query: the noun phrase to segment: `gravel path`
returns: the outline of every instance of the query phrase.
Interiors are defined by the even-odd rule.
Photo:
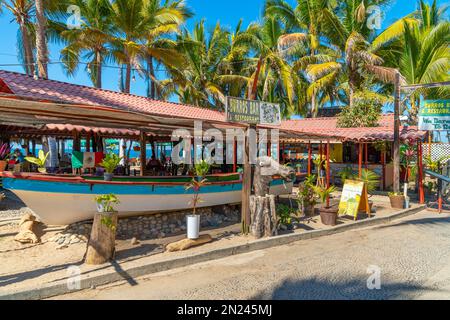
[[[29,210],[22,201],[9,191],[4,189],[0,188],[0,194],[4,194],[6,197],[2,200],[0,200],[0,221],[2,220],[20,218],[24,213],[29,212]]]
[[[84,291],[58,298],[79,299],[304,299],[407,299],[426,297],[437,299],[450,298],[449,286],[450,280],[450,215],[439,215],[425,211],[395,224],[345,233],[313,240],[302,241],[291,245],[268,249],[153,275],[138,280],[138,286],[122,285]],[[381,269],[381,290],[371,290],[367,289],[368,269],[372,265]]]

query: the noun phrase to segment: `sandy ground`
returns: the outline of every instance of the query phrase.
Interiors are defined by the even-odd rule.
[[[426,211],[390,224],[343,233],[321,238],[301,241],[287,245],[234,256],[137,278],[133,284],[123,282],[53,298],[57,299],[154,299],[158,300],[199,299],[240,299],[244,300],[261,299],[279,299],[298,300],[321,299],[329,300],[340,299],[450,299],[450,215]],[[368,287],[367,283],[374,284],[368,278],[374,274],[375,267],[379,271],[380,288]]]
[[[46,241],[62,230],[62,228],[48,228],[43,230],[42,244],[36,245],[24,245],[17,243],[13,239],[18,230],[17,220],[27,209],[16,199],[12,198],[8,200],[9,209],[0,211],[0,291],[31,288],[65,278],[67,267],[74,265],[81,266],[88,271],[93,268],[82,265],[87,245],[82,243],[72,245],[65,249],[57,250],[58,244]],[[244,244],[254,240],[251,236],[240,236],[240,224],[220,229],[202,231],[212,235],[215,241],[204,246],[192,249],[187,252],[177,253],[164,253],[165,245],[183,239],[185,236],[179,236],[156,240],[143,241],[136,245],[132,245],[130,241],[117,241],[117,251],[116,260],[120,263],[138,260],[144,258],[152,258],[156,261],[204,252],[214,249],[235,245]],[[390,215],[395,211],[390,208],[388,197],[375,196],[371,199],[375,202],[376,212],[373,216],[380,217]],[[296,230],[288,232],[301,232],[329,228],[320,222],[320,217],[304,219],[298,225]],[[340,218],[340,224],[353,222],[351,218]]]

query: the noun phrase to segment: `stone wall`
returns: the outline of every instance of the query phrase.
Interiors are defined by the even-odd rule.
[[[192,214],[192,210],[157,214],[119,219],[117,230],[117,240],[127,240],[135,238],[139,240],[148,240],[162,238],[186,233],[186,216]],[[211,208],[201,208],[196,211],[201,217],[201,229],[212,228],[218,228],[238,223],[240,222],[240,206],[225,205]],[[65,231],[50,240],[62,245],[70,245],[73,239],[74,243],[78,243],[80,238],[85,241],[90,237],[92,222],[83,222],[68,226]]]

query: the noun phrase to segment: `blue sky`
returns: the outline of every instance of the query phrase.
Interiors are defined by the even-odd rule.
[[[264,0],[187,0],[188,5],[192,8],[196,15],[188,23],[189,29],[197,20],[206,19],[206,24],[212,28],[218,21],[232,30],[241,17],[245,25],[260,18],[263,6]],[[6,10],[0,18],[0,28],[2,35],[0,45],[0,69],[23,72],[23,69],[19,66],[5,66],[5,64],[17,64],[16,38],[17,32],[17,25],[12,22],[13,18]],[[389,11],[386,12],[386,16],[383,21],[384,26],[411,12],[416,8],[416,0],[396,0]],[[49,70],[51,79],[59,80],[84,85],[92,85],[82,68],[74,77],[66,77],[60,65],[50,65]],[[115,69],[106,69],[104,72],[104,85],[105,89],[118,90],[118,71]],[[137,77],[136,82],[132,82],[132,93],[143,95],[145,94],[145,84],[143,80]],[[54,45],[50,45],[51,61],[58,61],[60,48]],[[448,1],[440,0],[441,5]],[[295,3],[295,0],[287,0],[290,2]]]

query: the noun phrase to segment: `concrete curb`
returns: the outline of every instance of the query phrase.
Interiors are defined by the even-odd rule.
[[[66,280],[61,280],[55,283],[46,285],[39,288],[28,290],[12,292],[5,294],[0,293],[0,300],[34,300],[47,298],[83,290],[112,283],[168,270],[182,267],[231,256],[288,244],[302,240],[311,239],[341,233],[347,231],[385,224],[408,216],[413,215],[426,209],[425,205],[416,208],[408,209],[399,212],[387,217],[383,217],[364,220],[342,225],[329,229],[312,231],[296,234],[291,234],[265,239],[257,240],[253,242],[236,246],[232,246],[190,256],[156,262],[149,264],[131,267],[130,269],[122,271],[111,270],[111,272],[106,274],[90,277],[86,274],[80,275],[88,278],[82,279],[80,288],[75,290],[69,290]],[[106,267],[114,269],[114,265]]]

